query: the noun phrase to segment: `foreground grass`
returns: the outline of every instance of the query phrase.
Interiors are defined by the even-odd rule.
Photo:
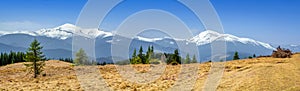
[[[225,68],[224,73],[217,90],[222,91],[238,91],[242,90],[255,91],[279,91],[283,90],[290,91],[300,91],[300,54],[296,54],[291,58],[264,58],[248,59],[235,61],[225,62]],[[0,90],[51,90],[83,90],[83,85],[77,78],[76,74],[76,70],[92,70],[91,66],[85,66],[73,67],[71,64],[59,61],[47,61],[45,71],[47,76],[41,76],[35,79],[33,78],[31,74],[27,74],[25,68],[22,63],[18,63],[0,67]],[[128,79],[126,79],[120,74],[125,74],[118,71],[121,70],[127,70],[132,67],[129,65],[123,66],[119,66],[117,70],[115,65],[107,65],[105,66],[93,66],[99,71],[94,74],[95,75],[89,74],[82,75],[86,78],[99,76],[102,78],[96,78],[99,80],[105,81],[107,86],[112,90],[127,90],[131,91],[138,90],[168,90],[168,88],[175,86],[177,81],[181,81],[178,78],[178,74],[180,73],[181,65],[173,66],[166,66],[163,73],[155,72],[148,74],[151,70],[149,68],[152,66],[148,65],[134,65],[132,70],[131,68],[130,70],[136,73],[125,73],[129,76],[143,75],[147,78],[141,78],[134,79],[141,82],[134,82]],[[198,66],[197,81],[193,89],[197,91],[202,90],[208,75],[210,68],[210,63],[206,63],[202,64],[194,64],[182,65],[189,67]],[[153,77],[157,80],[152,81],[146,79],[150,78]]]

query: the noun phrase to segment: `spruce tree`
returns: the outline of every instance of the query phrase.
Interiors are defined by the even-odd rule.
[[[151,48],[152,47],[148,46],[148,51],[147,49],[145,60],[145,64],[149,64],[150,63],[151,55],[152,55]]]
[[[252,59],[254,57],[250,56],[249,55],[248,59]]]
[[[3,62],[4,60],[4,65],[6,65],[10,62],[8,62],[9,58],[8,60],[8,54],[6,53],[4,53],[3,60],[4,58]]]
[[[181,64],[181,62],[178,49],[177,48],[174,52],[173,57],[173,62],[180,64]]]
[[[41,44],[35,39],[31,44],[26,53],[25,59],[27,62],[31,62],[27,64],[24,64],[29,70],[31,73],[33,70],[34,74],[34,78],[36,78],[38,74],[39,75],[43,70],[44,65],[45,67],[45,59],[42,51],[41,51],[43,47],[39,45]]]
[[[154,52],[154,48],[152,44],[151,49],[152,54]]]
[[[233,60],[239,60],[240,59],[239,56],[238,52],[235,52],[234,55]]]
[[[197,60],[195,55],[193,55],[192,62],[193,63],[197,63]]]
[[[1,61],[0,66],[4,65],[3,53],[1,53],[0,58],[0,63]]]
[[[151,49],[151,54],[150,58],[153,58],[154,56],[154,48],[152,44]]]
[[[147,63],[145,61],[145,59],[143,53],[143,49],[141,45],[140,47],[138,56],[143,64]]]
[[[135,48],[133,53],[132,58],[133,60],[136,56],[136,48]]]
[[[191,60],[189,54],[188,55],[187,53],[186,58],[184,63],[186,64],[190,64],[191,62]]]
[[[136,64],[136,62],[135,62],[137,58],[136,52],[136,48],[135,48],[132,56],[130,62],[132,64]]]

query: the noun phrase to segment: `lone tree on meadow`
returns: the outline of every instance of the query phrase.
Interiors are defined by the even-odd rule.
[[[87,55],[83,49],[81,47],[77,53],[76,52],[76,57],[74,61],[75,64],[77,65],[84,64],[88,64],[88,59]]]
[[[239,60],[240,59],[239,56],[238,52],[235,52],[234,55],[233,60]]]
[[[33,70],[34,74],[34,78],[36,78],[38,74],[39,75],[43,70],[44,65],[45,67],[45,56],[44,56],[42,51],[41,51],[43,47],[39,45],[41,44],[35,39],[31,44],[26,53],[25,60],[26,61],[31,63],[24,64],[28,69],[30,74]]]

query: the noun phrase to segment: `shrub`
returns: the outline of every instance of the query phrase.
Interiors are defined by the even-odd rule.
[[[152,59],[151,61],[150,59],[150,64],[160,64],[160,61],[156,59]]]
[[[74,61],[74,62],[76,65],[89,64],[88,62],[88,58],[86,53],[85,52],[81,47],[80,50],[76,53],[76,57]]]

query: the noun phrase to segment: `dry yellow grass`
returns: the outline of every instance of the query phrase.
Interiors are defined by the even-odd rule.
[[[261,58],[249,59],[234,61],[230,61],[225,63],[225,68],[224,73],[217,90],[222,91],[267,91],[300,91],[300,54],[296,54],[291,58]],[[41,76],[35,79],[33,78],[31,74],[27,75],[25,68],[22,63],[18,63],[0,67],[0,90],[13,90],[11,91],[20,90],[80,90],[84,89],[80,85],[80,83],[77,78],[75,68],[71,64],[59,61],[47,61],[45,70],[46,76]],[[131,82],[130,80],[124,78],[118,73],[118,69],[115,68],[115,65],[107,65],[105,66],[99,66],[95,67],[100,71],[96,75],[98,74],[102,77],[101,80],[105,81],[109,87],[113,90],[117,90],[124,91],[122,90],[135,91],[133,90],[142,91],[147,90],[151,91],[166,90],[171,87],[174,86],[176,81],[178,81],[178,75],[180,71],[181,66],[166,66],[165,72],[161,74],[157,73],[148,75],[159,75],[157,79],[151,82],[143,84]],[[195,85],[193,90],[197,91],[202,90],[208,75],[210,68],[210,63],[205,63],[203,64],[195,64],[183,65],[186,66],[198,66],[198,79]],[[138,72],[135,74],[129,74],[134,76],[137,74],[143,74],[148,72],[150,67],[149,65],[134,65],[134,71]],[[131,66],[127,65],[128,66],[117,66],[125,70]],[[90,69],[90,67],[84,66],[83,66],[77,68],[81,69]]]
[[[0,91],[5,90],[15,91],[18,90],[27,90],[25,91],[32,90],[56,90],[54,91],[61,90],[80,90],[80,86],[77,80],[74,69],[72,67],[69,63],[58,61],[47,61],[46,64],[45,70],[46,76],[39,76],[39,77],[35,79],[32,74],[28,74],[27,70],[26,72],[26,68],[22,63],[18,63],[0,67]]]
[[[223,76],[222,80],[218,88],[218,90],[233,90],[237,91],[241,90],[254,91],[300,91],[300,54],[296,54],[291,58],[264,58],[248,59],[244,60],[227,62],[225,72]]]

